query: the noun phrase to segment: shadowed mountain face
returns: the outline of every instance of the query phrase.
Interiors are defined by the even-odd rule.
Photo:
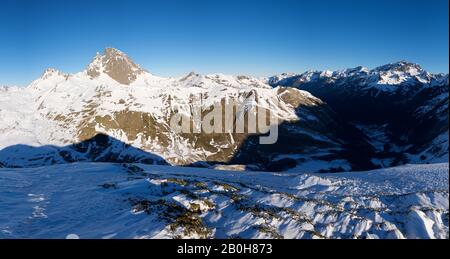
[[[259,135],[249,135],[241,145],[239,149],[233,158],[226,163],[229,164],[244,164],[256,165],[261,169],[267,171],[284,171],[297,167],[301,168],[302,164],[307,165],[310,160],[316,163],[328,163],[329,166],[314,168],[304,167],[304,171],[325,172],[339,172],[349,170],[369,170],[377,167],[370,160],[375,154],[374,148],[366,141],[365,137],[359,130],[339,119],[337,115],[326,107],[317,107],[310,109],[312,113],[322,114],[319,116],[330,116],[329,120],[325,120],[316,124],[307,125],[303,125],[303,122],[285,122],[279,125],[279,134],[278,141],[271,145],[263,145],[259,143]],[[309,134],[304,133],[309,131],[320,132],[321,134],[314,137]],[[337,161],[342,161],[343,163],[338,163],[332,164]],[[324,113],[325,110],[328,114]]]
[[[52,146],[45,146],[35,147],[24,145],[16,145],[0,150],[0,164],[4,167],[36,167],[48,165],[69,163],[76,162],[106,162],[129,163],[138,163],[162,165],[169,165],[163,158],[133,147],[109,136],[102,134],[98,134],[92,138],[79,143],[62,147]]]

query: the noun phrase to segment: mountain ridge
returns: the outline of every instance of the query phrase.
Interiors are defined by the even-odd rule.
[[[377,71],[383,71],[386,82],[394,83],[399,87],[422,93],[410,107],[401,107],[401,109],[419,108],[424,115],[418,118],[410,118],[417,128],[431,120],[432,127],[440,129],[431,136],[423,132],[416,139],[424,139],[415,146],[424,148],[399,149],[395,151],[375,148],[377,144],[366,131],[368,125],[356,125],[328,98],[315,91],[315,86],[319,89],[344,89],[347,96],[351,88],[355,98],[367,93],[371,96],[383,96],[392,94],[381,89],[367,90],[364,84],[379,78],[363,67],[343,71],[308,72],[298,75],[285,75],[277,81],[273,78],[260,79],[244,76],[231,76],[220,74],[203,75],[192,73],[180,78],[164,78],[153,75],[136,64],[123,52],[108,47],[103,54],[97,54],[84,71],[72,74],[66,74],[55,69],[47,69],[41,77],[34,81],[26,88],[4,88],[0,92],[0,117],[4,121],[0,126],[0,149],[12,144],[53,145],[63,146],[87,140],[100,133],[108,135],[134,147],[159,155],[172,164],[185,165],[241,163],[250,168],[282,170],[339,171],[369,169],[379,166],[400,164],[417,159],[397,157],[406,152],[420,154],[427,145],[448,129],[439,120],[448,120],[448,95],[444,97],[449,77],[437,76],[428,73],[415,64],[403,62],[378,67]],[[280,143],[266,147],[261,146],[253,141],[255,134],[177,134],[170,126],[170,117],[178,111],[193,120],[194,96],[200,96],[201,106],[205,114],[214,105],[222,106],[232,99],[239,101],[243,117],[260,107],[274,114],[280,122]],[[400,98],[407,96],[408,90],[394,93]],[[355,164],[356,160],[366,161],[363,166]],[[447,150],[439,151],[440,157],[448,151],[448,143]],[[357,80],[362,76],[372,80]],[[427,157],[424,162],[435,159]],[[419,83],[411,85],[412,80]],[[390,81],[393,77],[398,81]],[[302,87],[309,84],[309,88]]]
[[[262,81],[270,85],[274,84],[288,78],[299,77],[305,78],[316,77],[323,77],[327,78],[352,76],[359,73],[364,73],[369,74],[379,72],[405,72],[405,70],[410,69],[409,74],[415,76],[423,76],[422,81],[431,81],[430,79],[426,80],[427,77],[432,78],[438,81],[448,81],[448,73],[431,73],[425,70],[417,63],[411,62],[404,60],[400,60],[400,61],[388,63],[384,65],[381,65],[372,69],[362,66],[351,68],[335,70],[308,70],[302,73],[284,73],[272,76],[259,78]],[[92,59],[91,63],[89,63],[83,71],[72,73],[64,73],[64,72],[54,68],[47,68],[43,73],[44,76],[48,71],[55,72],[68,76],[75,75],[79,73],[86,73],[93,78],[99,77],[97,73],[104,72],[105,66],[111,62],[118,59],[123,59],[127,66],[126,70],[135,71],[137,76],[145,72],[156,77],[143,68],[134,62],[128,55],[121,51],[111,47],[107,47],[102,53],[98,52]],[[203,75],[193,72],[189,72],[188,74],[178,77],[159,77],[157,78],[170,79],[176,79],[180,80],[183,78],[187,79],[193,76],[198,77],[203,76],[207,77],[220,76],[228,76],[220,73],[207,74]],[[122,84],[127,85],[131,84],[133,81],[124,82],[124,80],[116,80],[113,75],[111,78]],[[235,75],[231,77],[237,77],[257,79],[257,77],[242,75]],[[398,84],[402,83],[402,81],[389,82],[391,83]]]

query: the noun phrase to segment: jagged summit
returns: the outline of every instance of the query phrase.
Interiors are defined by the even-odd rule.
[[[201,76],[201,75],[193,71],[189,73],[185,76],[180,79],[181,82],[182,80],[182,82],[187,80],[197,78]]]
[[[119,50],[111,47],[107,47],[106,49],[105,47],[104,54],[107,56],[111,56],[109,57],[115,56],[119,56],[126,57],[126,54]]]
[[[418,64],[402,60],[397,62],[387,64],[373,69],[373,72],[390,72],[388,71],[395,72],[405,72],[414,75],[421,73],[424,71],[420,65]]]
[[[343,72],[345,75],[349,75],[353,76],[354,75],[365,74],[369,73],[370,70],[366,67],[362,66],[358,66],[354,68],[349,68],[344,70]]]
[[[95,78],[99,76],[103,73],[106,74],[113,79],[121,84],[128,85],[136,80],[138,75],[142,74],[145,70],[135,63],[124,53],[114,48],[106,48],[103,53],[104,54],[97,53],[92,62],[88,66],[86,70],[87,74],[92,78]]]
[[[47,68],[42,74],[40,78],[43,80],[45,80],[53,76],[57,75],[62,76],[63,76],[67,75],[62,72],[54,68]]]

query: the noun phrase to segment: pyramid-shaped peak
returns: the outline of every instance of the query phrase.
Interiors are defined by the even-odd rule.
[[[105,48],[104,53],[107,54],[118,54],[120,55],[125,54],[123,52],[115,48],[110,47],[106,47],[108,48]]]
[[[135,81],[138,75],[144,72],[142,68],[131,60],[125,53],[119,50],[114,48],[109,47],[104,50],[103,54],[98,53],[93,60],[88,66],[87,71],[88,75],[92,78],[95,78],[101,75],[102,73],[107,75],[116,81],[122,84],[127,85]]]
[[[119,50],[114,48],[109,47],[104,49],[103,53],[101,53],[97,52],[96,56],[94,57],[93,62],[99,62],[105,65],[109,62],[116,60],[122,60],[127,63],[128,63],[129,66],[137,68],[141,68],[136,64],[135,64],[131,58],[123,52]]]
[[[103,55],[105,57],[112,58],[117,57],[121,57],[129,59],[129,57],[123,52],[119,50],[114,48],[108,47],[109,48],[105,48]]]

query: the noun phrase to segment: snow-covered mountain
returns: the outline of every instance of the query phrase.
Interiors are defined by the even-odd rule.
[[[372,91],[372,94],[380,94],[384,92],[389,92],[390,94],[401,93],[415,93],[421,90],[425,87],[429,87],[437,85],[448,84],[448,74],[432,74],[423,69],[420,65],[404,61],[392,63],[371,69],[361,66],[344,70],[332,71],[327,70],[323,71],[310,71],[300,74],[285,73],[267,78],[265,81],[271,85],[289,85],[295,87],[300,87],[309,84],[319,83],[324,84],[333,84],[342,88],[350,88],[359,89],[359,91]]]
[[[343,170],[372,168],[368,158],[372,148],[356,128],[343,122],[324,102],[308,93],[294,88],[278,87],[274,88],[258,79],[245,76],[229,76],[220,74],[202,75],[191,73],[181,78],[164,78],[155,76],[138,66],[125,54],[115,49],[107,48],[103,54],[97,54],[84,71],[70,75],[50,68],[42,76],[25,88],[3,88],[0,93],[0,132],[0,147],[5,148],[0,154],[0,161],[7,166],[25,166],[36,163],[27,161],[46,160],[49,164],[66,160],[59,149],[49,152],[20,152],[12,145],[21,144],[36,146],[68,146],[90,140],[100,133],[108,135],[120,141],[159,156],[172,164],[190,164],[203,165],[207,162],[251,165],[253,168],[279,170],[293,167],[298,163],[310,164],[313,171],[324,169]],[[238,112],[245,116],[250,113],[270,110],[280,123],[279,140],[276,144],[263,147],[254,141],[251,134],[234,133],[216,134],[196,134],[176,133],[169,125],[171,115],[178,111],[192,119],[196,96],[201,96],[202,114],[215,105],[223,105],[232,99],[238,101]],[[351,152],[355,147],[362,152]]]
[[[448,74],[432,74],[424,70],[417,64],[402,61],[371,69],[360,67],[338,71],[309,71],[305,73],[296,75],[284,75],[271,77],[265,80],[273,86],[288,86],[307,91],[324,101],[347,122],[353,124],[365,132],[373,146],[377,148],[378,154],[373,161],[381,165],[388,165],[409,162],[427,162],[448,161],[449,110],[448,105],[449,78]]]
[[[47,69],[42,76],[25,88],[13,87],[0,87],[0,150],[0,163],[7,167],[19,167],[79,161],[148,161],[178,165],[208,166],[220,164],[222,169],[227,167],[277,171],[289,169],[314,172],[364,170],[410,162],[448,162],[448,75],[432,75],[415,64],[403,62],[382,66],[371,70],[361,67],[340,71],[307,72],[299,75],[285,74],[266,79],[218,74],[204,75],[192,73],[180,78],[166,78],[155,76],[135,63],[124,52],[108,47],[102,54],[98,53],[84,71],[72,75],[53,69]],[[237,114],[244,116],[269,111],[277,119],[279,126],[279,139],[274,145],[260,145],[258,139],[260,133],[178,133],[169,124],[174,113],[181,113],[193,124],[195,110],[199,105],[203,116],[215,106],[223,106],[237,99]],[[106,144],[98,144],[95,140],[100,133],[109,136]],[[130,153],[136,153],[136,159],[130,159]],[[148,160],[138,150],[146,152]],[[234,114],[232,119],[235,123],[238,118]],[[98,151],[98,146],[103,147],[103,152]],[[82,150],[76,146],[86,146]]]

